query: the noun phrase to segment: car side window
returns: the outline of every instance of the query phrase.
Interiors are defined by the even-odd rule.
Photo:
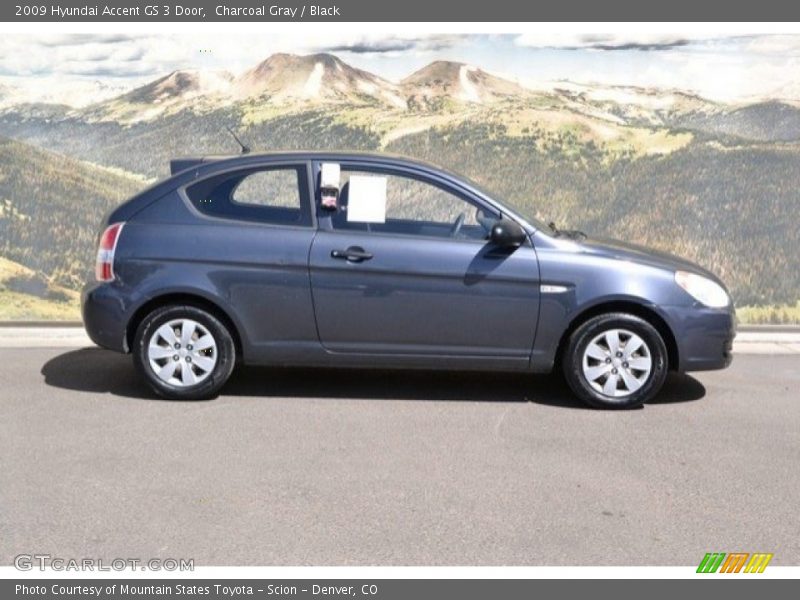
[[[249,169],[221,174],[201,181],[186,188],[186,194],[197,210],[204,214],[215,217],[286,225],[310,225],[310,205],[305,165],[297,165]]]
[[[244,205],[290,208],[296,209],[300,208],[300,198],[297,175],[294,170],[280,169],[269,169],[271,170],[258,171],[246,176],[235,188],[232,198],[234,202]]]
[[[369,232],[431,237],[483,240],[487,239],[491,223],[497,216],[488,214],[466,199],[432,183],[407,176],[390,173],[343,170],[341,174],[339,209],[332,217],[333,229],[344,230],[360,230]],[[365,217],[360,205],[369,206],[371,202],[375,204],[377,213]]]

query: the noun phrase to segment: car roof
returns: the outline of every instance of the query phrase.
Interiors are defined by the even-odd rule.
[[[286,159],[332,161],[372,161],[432,169],[458,177],[459,175],[437,164],[397,154],[384,152],[344,151],[317,151],[293,150],[291,151],[268,151],[250,152],[238,154],[214,155],[207,155],[200,157],[189,157],[173,159],[177,161],[181,160],[207,163],[222,161],[232,161],[243,160],[256,162],[259,158],[277,160]]]
[[[489,196],[485,191],[480,189],[465,176],[436,164],[396,154],[353,151],[311,151],[296,150],[292,151],[273,151],[253,152],[225,155],[212,155],[176,158],[170,161],[171,175],[176,176],[188,169],[202,167],[204,171],[220,168],[243,166],[250,164],[257,164],[262,161],[278,161],[289,160],[374,163],[415,169],[442,176],[467,186],[480,195]]]

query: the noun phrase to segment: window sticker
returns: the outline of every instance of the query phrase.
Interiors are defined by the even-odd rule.
[[[321,187],[331,187],[339,189],[340,185],[340,165],[336,163],[323,163],[321,166]]]
[[[347,210],[347,222],[373,223],[385,223],[386,213],[387,177],[351,176],[349,180],[349,188]]]
[[[321,205],[324,209],[331,210],[336,210],[338,206],[338,201],[340,185],[340,165],[336,163],[323,163],[321,167],[320,186],[320,197]]]

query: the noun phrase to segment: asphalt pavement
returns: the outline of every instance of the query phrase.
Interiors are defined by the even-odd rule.
[[[198,565],[696,565],[706,552],[773,552],[775,565],[800,565],[800,355],[738,355],[729,370],[671,377],[659,400],[633,412],[607,412],[587,409],[573,399],[558,377],[248,368],[237,371],[219,399],[199,403],[156,400],[138,380],[129,358],[98,349],[0,347],[0,564],[10,564],[17,554],[45,553],[64,558],[193,558]]]

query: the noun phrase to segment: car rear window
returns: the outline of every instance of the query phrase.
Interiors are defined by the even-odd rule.
[[[311,224],[308,188],[305,165],[284,166],[250,169],[220,174],[193,184],[186,189],[187,196],[196,209],[204,214],[215,217],[282,225],[307,225]]]

